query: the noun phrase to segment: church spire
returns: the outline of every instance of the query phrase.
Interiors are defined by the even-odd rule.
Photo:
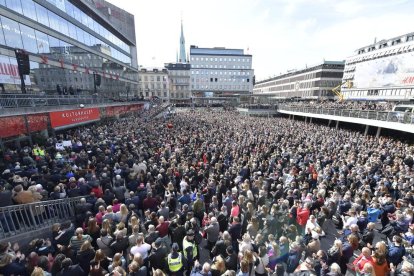
[[[185,47],[185,42],[183,30],[183,22],[181,18],[181,28],[180,45],[179,62],[185,63],[187,62],[186,58]]]

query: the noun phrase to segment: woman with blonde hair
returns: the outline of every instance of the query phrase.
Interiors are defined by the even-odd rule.
[[[100,229],[104,229],[110,236],[113,232],[112,225],[110,220],[106,219],[104,219],[102,223],[102,228]]]
[[[128,235],[127,234],[127,228],[125,228],[125,224],[122,222],[121,222],[117,224],[116,229],[114,233],[114,236],[116,236],[120,233],[124,236]]]
[[[32,273],[31,272],[31,276],[46,276],[51,275],[50,273],[45,271],[41,268],[39,267],[35,267]]]
[[[384,241],[379,241],[381,242],[377,242],[375,246],[375,250],[372,257],[373,257],[373,261],[372,263],[376,276],[387,276],[390,271],[386,257],[387,257],[387,249],[386,245]]]
[[[255,260],[253,251],[249,250],[246,250],[242,256],[241,258],[241,262],[246,261],[248,265],[248,275],[254,275],[254,268]]]
[[[223,274],[226,270],[225,262],[221,255],[218,255],[215,259],[212,265],[211,266],[211,270],[212,276],[219,276]]]
[[[118,222],[121,222],[125,224],[127,223],[127,219],[129,211],[128,210],[127,206],[125,204],[121,204],[120,206],[120,210],[119,211],[115,213],[114,220]]]
[[[342,255],[342,244],[341,240],[337,240],[339,239],[335,240],[332,246],[328,251],[327,253],[328,257],[328,265],[330,265],[333,263],[339,263]]]
[[[120,267],[125,270],[125,266],[126,262],[125,258],[123,257],[121,253],[116,253],[113,258],[112,261],[112,262],[108,267],[108,271],[111,272],[115,270],[116,268]]]
[[[144,265],[144,261],[141,254],[139,253],[138,253],[134,255],[133,259],[128,268],[129,268],[130,274],[128,275],[132,276],[147,275],[147,271],[148,271],[147,267]]]
[[[357,270],[357,275],[366,276],[376,276],[374,268],[372,264],[368,262],[364,264],[364,266],[362,271],[359,271],[359,274]]]
[[[158,269],[154,270],[153,268],[153,274],[151,275],[156,276],[166,276],[166,275],[162,270]]]

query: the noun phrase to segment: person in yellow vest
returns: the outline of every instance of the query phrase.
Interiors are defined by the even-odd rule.
[[[190,230],[187,231],[187,234],[185,238],[184,236],[183,243],[183,253],[185,258],[187,262],[186,271],[188,276],[194,266],[195,260],[197,260],[199,256],[198,255],[198,251],[197,246],[194,240],[194,235],[195,235],[194,231],[190,229]]]
[[[33,148],[32,152],[32,156],[36,157],[40,155],[40,147],[37,145],[36,144]]]
[[[177,276],[183,276],[184,274],[184,269],[186,266],[186,261],[182,253],[178,252],[179,248],[178,244],[174,243],[172,246],[172,252],[168,255],[167,259],[168,269],[169,272],[168,275]]]

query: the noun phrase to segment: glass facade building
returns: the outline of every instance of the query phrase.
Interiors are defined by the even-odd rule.
[[[50,94],[94,94],[94,74],[101,75],[101,83],[96,92],[101,95],[116,98],[125,97],[128,93],[130,97],[138,96],[138,72],[134,23],[134,19],[132,15],[102,0],[0,0],[0,88],[2,93],[20,93],[21,89],[14,49],[23,49],[29,54],[30,62],[30,76],[25,77],[27,93],[35,93],[40,92]]]

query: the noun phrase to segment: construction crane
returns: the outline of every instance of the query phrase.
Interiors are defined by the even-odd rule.
[[[332,91],[338,98],[341,103],[344,99],[344,95],[341,92],[341,88],[345,83],[346,85],[347,89],[352,88],[352,82],[350,80],[346,80],[348,81],[345,81],[333,88]]]

